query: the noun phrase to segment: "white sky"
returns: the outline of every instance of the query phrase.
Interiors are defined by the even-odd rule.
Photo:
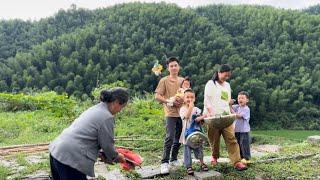
[[[143,2],[159,2],[164,1],[169,3],[173,3],[177,4],[182,7],[186,7],[190,6],[193,7],[206,5],[211,4],[247,4],[270,5],[276,7],[288,9],[301,9],[306,8],[313,5],[320,4],[320,0],[0,0],[0,19],[12,19],[17,18],[27,20],[37,20],[41,18],[51,16],[55,14],[59,9],[68,9],[71,4],[75,4],[79,7],[90,9],[94,9],[100,7],[104,7],[111,6],[115,4],[138,1]]]

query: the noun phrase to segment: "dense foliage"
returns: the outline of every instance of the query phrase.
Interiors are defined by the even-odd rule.
[[[317,8],[310,8],[304,11],[283,10],[264,6],[230,6],[220,5],[208,6],[195,9],[185,9],[169,4],[150,4],[132,3],[92,11],[73,8],[67,11],[61,10],[53,17],[34,22],[14,20],[0,22],[0,91],[7,92],[19,92],[34,89],[54,90],[59,93],[67,93],[84,99],[88,96],[92,96],[91,92],[101,84],[113,83],[119,80],[126,82],[127,86],[139,93],[146,91],[151,93],[155,88],[160,77],[153,75],[151,69],[154,63],[158,60],[163,63],[166,56],[178,56],[181,60],[182,72],[183,76],[189,75],[194,82],[194,88],[198,96],[198,103],[201,108],[204,85],[211,77],[217,68],[217,64],[228,63],[234,67],[233,77],[231,83],[234,98],[239,90],[247,90],[251,93],[250,103],[252,115],[252,125],[262,128],[315,129],[320,129],[320,112],[319,108],[320,100],[320,27],[320,16],[316,15]]]
[[[46,110],[52,112],[55,116],[59,117],[66,116],[72,117],[75,115],[75,111],[76,101],[72,99],[68,98],[68,96],[64,95],[58,95],[54,92],[47,92],[43,93],[38,93],[34,95],[16,94],[4,93],[0,93],[0,111],[8,112],[25,111]]]

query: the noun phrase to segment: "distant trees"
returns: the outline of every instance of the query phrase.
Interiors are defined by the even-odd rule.
[[[234,98],[240,90],[246,90],[250,92],[250,104],[252,112],[252,122],[254,126],[265,128],[320,129],[320,82],[319,78],[320,74],[320,30],[318,26],[320,22],[320,15],[309,15],[308,10],[302,11],[283,10],[262,6],[232,6],[218,5],[203,7],[195,9],[183,9],[171,4],[150,4],[132,3],[93,11],[78,9],[74,7],[66,11],[61,10],[53,17],[34,22],[17,20],[0,22],[0,92],[13,92],[26,91],[30,89],[44,89],[53,90],[59,93],[65,92],[80,98],[91,96],[91,92],[100,84],[110,84],[119,80],[126,82],[127,86],[138,93],[146,92],[153,92],[160,77],[154,76],[151,71],[153,64],[158,60],[163,64],[166,56],[178,56],[181,60],[182,71],[180,75],[191,76],[198,99],[198,105],[202,106],[204,85],[211,77],[221,63],[230,63],[234,68],[231,84]],[[162,76],[166,75],[165,71]]]

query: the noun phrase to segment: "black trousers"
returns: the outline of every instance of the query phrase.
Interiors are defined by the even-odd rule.
[[[235,134],[237,141],[239,145],[240,151],[240,155],[242,159],[250,160],[249,159],[251,158],[250,147],[250,139],[249,134],[248,132],[244,133],[236,132]]]
[[[57,160],[53,157],[52,157],[50,153],[50,159],[51,175],[53,180],[87,180],[86,175],[79,171],[67,165],[63,164]]]
[[[182,129],[182,121],[180,117],[166,117],[166,136],[164,144],[162,160],[161,159],[161,163],[169,163],[169,158],[170,160],[170,162],[177,160],[177,158],[179,150],[180,145],[179,141]],[[171,156],[170,158],[170,154],[171,152]]]

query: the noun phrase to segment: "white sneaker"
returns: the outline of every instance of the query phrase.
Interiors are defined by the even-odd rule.
[[[176,161],[173,161],[169,163],[171,165],[169,166],[176,167],[180,166],[180,165],[178,160],[174,160]]]
[[[168,174],[169,172],[169,164],[168,163],[164,163],[162,164],[161,165],[160,174]]]

